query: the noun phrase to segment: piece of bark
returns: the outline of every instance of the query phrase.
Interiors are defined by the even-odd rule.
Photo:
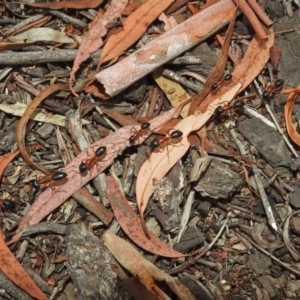
[[[66,249],[67,260],[66,264],[68,273],[72,279],[75,289],[76,297],[79,299],[91,300],[98,299],[131,299],[128,295],[117,283],[117,274],[112,270],[110,265],[112,257],[107,249],[99,244],[98,239],[92,232],[88,231],[84,224],[73,224],[68,226],[66,240],[67,238],[67,251]]]
[[[257,274],[263,274],[267,273],[272,264],[272,260],[264,254],[258,251],[257,251],[253,254],[251,254],[250,253],[248,262],[246,264],[251,270]]]
[[[163,226],[165,230],[174,230],[179,228],[180,224],[181,212],[179,206],[183,199],[183,192],[175,188],[174,187],[172,182],[166,177],[161,180],[162,181],[157,181],[153,182],[154,190],[153,199],[159,203],[157,207],[153,202],[153,213],[157,218]]]
[[[238,129],[243,136],[247,139],[250,144],[256,147],[260,155],[269,163],[274,167],[281,166],[290,166],[292,159],[291,153],[287,147],[281,135],[273,128],[265,124],[264,122],[257,118],[252,119],[248,119],[238,124]]]
[[[291,32],[288,32],[283,35],[276,35],[275,43],[282,49],[282,53],[281,58],[279,64],[280,78],[283,78],[285,81],[285,85],[290,86],[296,86],[299,84],[300,72],[300,67],[299,69],[300,61],[300,27],[299,18],[298,14],[294,14],[292,18],[286,16],[279,19],[274,25],[274,29],[276,32],[291,29],[295,29]]]
[[[181,239],[179,243],[175,244],[173,248],[178,251],[181,252],[185,252],[203,243],[205,239],[204,235],[196,228],[192,227],[189,227],[184,234]]]
[[[199,192],[203,197],[208,196],[215,199],[222,198],[226,199],[236,191],[239,190],[243,182],[243,180],[240,175],[234,172],[225,164],[213,159],[208,169],[202,178],[200,179],[194,189]]]

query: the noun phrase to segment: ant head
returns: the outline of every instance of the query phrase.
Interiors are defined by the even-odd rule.
[[[284,84],[284,80],[280,79],[277,79],[274,84],[275,87],[278,88],[282,88]]]
[[[231,80],[232,78],[232,74],[227,74],[224,76],[224,80],[227,81]]]
[[[155,138],[150,144],[150,148],[152,151],[160,146],[160,144],[157,138]]]
[[[244,106],[245,105],[244,101],[240,100],[236,101],[234,103],[234,108],[240,108]]]
[[[215,115],[217,116],[221,115],[224,111],[223,107],[222,106],[218,106],[215,110]]]
[[[106,151],[107,150],[106,146],[102,146],[98,148],[97,148],[95,152],[95,155],[98,157],[102,156]]]
[[[4,199],[6,200],[3,200],[3,205],[5,208],[6,209],[10,210],[14,210],[16,206],[15,205],[15,204],[12,200],[8,199]]]
[[[79,166],[79,172],[82,173],[86,172],[88,170],[88,166],[83,162],[81,162]]]
[[[213,85],[212,83],[211,90],[212,91],[213,91],[217,89],[218,89],[219,86],[218,83],[214,83]]]
[[[262,97],[264,100],[269,100],[271,96],[270,92],[266,90],[264,92],[263,90]]]
[[[36,189],[37,190],[41,189],[40,188],[40,185],[38,181],[39,180],[31,180],[30,182],[32,187]]]
[[[132,135],[129,137],[129,143],[132,144],[134,143],[136,138],[134,137],[136,136]]]
[[[150,127],[150,123],[146,122],[144,123],[142,123],[141,128],[142,130],[146,129]]]

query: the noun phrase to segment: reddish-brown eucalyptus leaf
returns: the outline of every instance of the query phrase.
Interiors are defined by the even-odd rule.
[[[15,284],[31,296],[36,299],[41,300],[48,299],[46,296],[39,288],[27,273],[14,256],[7,246],[3,238],[2,232],[0,229],[0,270]]]
[[[141,125],[129,126],[123,127],[110,135],[94,143],[87,149],[83,151],[65,167],[64,171],[68,174],[67,180],[58,186],[60,188],[55,190],[55,194],[53,196],[53,190],[49,188],[39,195],[25,216],[20,221],[19,226],[14,237],[9,243],[10,244],[18,240],[22,231],[28,226],[31,225],[36,224],[67,200],[73,193],[83,186],[89,181],[98,175],[109,166],[111,165],[115,157],[126,148],[132,146],[129,142],[129,138],[132,134],[132,128],[139,130]],[[89,173],[83,176],[78,172],[78,167],[83,160],[88,158],[94,150],[102,146],[107,146],[107,154],[102,162],[99,162],[97,167],[92,168]],[[178,116],[182,107],[191,100],[187,100],[177,107],[149,121],[151,131],[159,130],[167,121]],[[141,143],[152,133],[150,132],[139,138],[138,143]]]
[[[158,268],[153,264],[146,259],[131,245],[125,241],[121,238],[108,231],[106,231],[103,238],[103,243],[123,267],[127,269],[130,272],[143,283],[148,290],[157,295],[155,287],[155,281],[164,281],[175,294],[182,300],[196,300],[189,290],[177,280]],[[161,297],[156,299],[162,299]]]
[[[118,222],[124,231],[132,241],[145,250],[157,255],[174,258],[178,257],[182,257],[189,256],[180,253],[175,250],[171,248],[154,234],[150,231],[147,236],[144,231],[140,217],[135,213],[133,209],[130,205],[118,186],[114,178],[111,176],[107,178],[107,196],[114,212],[114,214]]]
[[[13,153],[8,153],[4,155],[0,156],[0,180],[1,180],[3,173],[8,164],[21,152],[19,151],[17,151]]]
[[[300,136],[292,123],[291,117],[292,113],[292,108],[295,101],[299,95],[300,91],[300,90],[297,92],[292,92],[287,99],[284,111],[286,125],[287,131],[290,137],[293,141],[295,143],[299,146],[300,146]],[[300,89],[300,87],[297,88]]]
[[[199,130],[213,115],[216,107],[232,99],[240,88],[242,84],[238,84],[230,90],[220,98],[215,99],[204,113],[198,116],[194,115],[191,115],[179,122],[174,128],[183,132],[183,136],[181,142],[175,145],[170,145],[166,147],[160,152],[154,152],[150,155],[149,159],[145,161],[140,170],[137,178],[136,187],[136,192],[137,202],[141,217],[142,217],[148,202],[153,192],[153,179],[161,180],[165,175],[186,152],[189,149],[190,145],[188,141],[188,135],[193,131]]]
[[[295,88],[285,89],[281,91],[281,94],[289,94],[295,92],[300,92],[300,87]]]
[[[78,9],[95,8],[99,6],[103,1],[104,0],[88,0],[90,1],[82,0],[75,0],[71,1],[64,1],[54,2],[54,1],[42,3],[35,3],[28,1],[22,1],[20,2],[34,7],[45,8],[65,8]]]
[[[124,279],[117,282],[122,286],[122,287],[126,289],[129,294],[135,299],[152,300],[157,300],[157,298],[154,294],[147,290],[145,286],[136,278],[134,277],[130,277],[132,278]],[[115,272],[117,273],[119,269],[116,270],[112,267]],[[119,274],[116,275],[119,277]]]
[[[272,29],[266,30],[268,39],[266,43],[261,43],[259,39],[255,36],[252,40],[249,45],[246,53],[244,57],[240,63],[235,69],[232,74],[232,79],[229,83],[221,85],[215,94],[211,93],[200,103],[199,110],[202,112],[204,112],[209,104],[214,101],[215,97],[221,97],[222,94],[230,89],[237,84],[241,84],[240,92],[244,90],[258,75],[261,71],[269,59],[269,51],[270,47],[274,44],[274,33]]]
[[[159,17],[158,19],[162,22],[164,23],[164,30],[167,31],[174,27],[178,25],[178,23],[173,16],[166,16],[165,12],[164,14],[163,12]]]
[[[274,72],[278,71],[278,66],[280,59],[282,51],[282,49],[276,45],[272,45],[274,46],[270,47],[270,61]]]
[[[76,55],[70,75],[69,81],[70,89],[72,89],[72,82],[76,72],[82,62],[89,58],[90,54],[98,50],[102,46],[103,42],[102,37],[106,35],[107,31],[106,26],[110,23],[116,18],[119,18],[126,5],[129,0],[112,0],[108,8],[102,17],[99,16],[94,22],[93,20],[92,26],[89,30],[84,36]],[[76,93],[73,91],[74,95]]]
[[[117,34],[110,36],[103,49],[100,56],[99,65],[114,58],[119,56],[121,53],[127,49],[139,39],[144,33],[149,25],[175,0],[167,0],[163,1],[159,0],[149,0],[146,2],[136,10],[124,21],[123,26],[123,30]]]
[[[224,72],[226,65],[228,57],[229,48],[232,36],[238,9],[236,8],[233,15],[228,28],[226,36],[224,42],[222,46],[221,52],[217,62],[216,65],[211,73],[208,77],[202,89],[199,94],[194,97],[193,98],[192,102],[189,108],[189,115],[194,113],[196,109],[203,100],[211,91],[211,87],[213,84],[218,82],[224,76]]]
[[[35,110],[43,100],[53,93],[58,91],[65,90],[67,89],[66,85],[61,83],[57,83],[57,84],[52,85],[47,88],[38,94],[28,106],[26,110],[21,118],[18,123],[16,128],[15,135],[16,140],[21,154],[25,161],[32,167],[42,172],[47,174],[47,171],[38,165],[33,162],[29,156],[26,150],[25,143],[25,138],[26,126],[30,118],[34,113]]]

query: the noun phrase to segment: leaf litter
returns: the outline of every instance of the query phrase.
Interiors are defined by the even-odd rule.
[[[220,81],[223,74],[234,22],[234,4],[228,0],[223,0],[214,5],[209,1],[204,8],[211,6],[211,10],[205,8],[199,15],[214,11],[216,15],[212,28],[205,28],[203,36],[211,35],[231,19],[229,29],[225,39],[217,66],[205,85],[206,92],[204,96],[200,93],[188,101],[194,100],[190,110],[190,115],[182,120],[174,120],[169,124],[165,125],[170,119],[178,117],[181,106],[167,112],[163,115],[149,120],[151,132],[142,135],[133,145],[141,144],[152,132],[157,133],[163,132],[168,128],[179,130],[184,134],[176,145],[171,143],[160,151],[154,151],[142,166],[137,178],[136,189],[136,195],[140,216],[136,215],[112,176],[107,178],[107,194],[116,218],[122,228],[129,238],[142,248],[158,255],[175,258],[189,255],[180,253],[166,244],[152,233],[145,233],[143,216],[148,202],[153,192],[153,180],[161,180],[176,163],[180,160],[190,147],[189,134],[202,128],[213,116],[218,105],[226,105],[258,76],[270,57],[270,53],[274,43],[274,34],[272,29],[266,29],[262,27],[257,18],[247,13],[246,1],[239,1],[240,7],[250,19],[257,34],[252,40],[244,57],[240,64],[233,70],[231,83],[227,84],[221,83],[217,93],[211,93],[208,89],[214,81]],[[110,166],[116,157],[128,147],[133,146],[128,142],[133,130],[139,130],[141,125],[135,123],[134,119],[122,117],[112,113],[106,112],[124,126],[108,136],[96,142],[82,152],[63,169],[68,173],[67,181],[58,185],[54,192],[51,187],[47,189],[40,195],[27,213],[21,220],[15,235],[9,244],[18,240],[22,231],[26,229],[29,225],[36,224],[52,212],[89,181]],[[163,299],[170,299],[155,285],[155,281],[165,281],[177,296],[181,299],[194,299],[188,290],[174,279],[148,262],[135,250],[122,239],[107,231],[104,235],[104,243],[120,263],[143,283],[150,292]],[[124,22],[124,31],[111,37],[104,48],[100,62],[108,61],[118,56],[144,33],[148,23],[157,17],[158,13],[146,21],[139,13],[149,5],[154,5],[156,9],[165,10],[161,6],[166,4],[152,0],[143,5]],[[100,10],[98,16],[99,20],[93,23],[74,63],[69,82],[71,88],[71,82],[82,61],[102,45],[102,38],[107,33],[106,22],[120,16],[127,2],[122,2],[122,7],[116,8],[118,2],[112,1],[110,8],[114,11],[112,18],[106,16],[103,20]],[[26,152],[24,141],[26,125],[31,115],[44,98],[56,91],[67,89],[65,85],[57,84],[40,93],[29,107],[19,124],[16,134],[21,154],[29,165],[45,173],[48,172],[33,162]],[[104,159],[91,169],[87,174],[81,175],[78,169],[79,164],[92,156],[97,148],[102,146],[108,147]],[[298,95],[295,89],[293,94],[289,97],[285,112],[288,132],[295,143],[299,143],[299,137],[290,120],[293,103]],[[163,52],[153,43],[151,51],[146,47],[134,53],[138,59],[137,63],[144,67],[142,63],[149,53],[157,55],[163,58],[158,65],[165,63]],[[113,66],[101,72],[95,77],[99,80],[101,75],[112,73],[121,65],[123,69],[130,72],[130,68],[126,64],[130,55]],[[249,1],[256,14],[269,27],[271,23],[257,5]],[[82,1],[66,2],[66,7],[76,8],[89,6]],[[156,69],[156,65],[142,73],[136,75],[128,85]],[[40,4],[43,7],[60,7],[62,2]],[[133,20],[146,23],[136,28],[128,23]],[[100,5],[102,1],[90,1],[91,8]],[[190,48],[193,42],[184,49],[177,50],[176,56]],[[110,94],[119,93],[125,86],[121,86]],[[126,37],[126,33],[132,34],[124,44],[122,38]],[[107,217],[104,224],[108,225],[113,215]],[[155,41],[160,44],[164,37],[158,37]],[[93,205],[86,205],[87,210],[93,210]],[[274,58],[273,64],[277,67],[278,58]],[[121,76],[129,77],[126,73],[121,72]],[[10,161],[15,154],[6,157]],[[16,284],[26,290],[22,283]],[[42,295],[38,295],[40,299],[44,299]],[[87,197],[87,202],[93,201]],[[226,257],[225,250],[222,257]],[[24,274],[25,282],[28,278]],[[40,291],[35,291],[37,296]],[[98,41],[93,45],[94,40]]]
[[[90,147],[82,152],[63,169],[69,174],[66,182],[61,184],[55,192],[55,197],[53,197],[53,192],[50,186],[35,201],[25,216],[21,219],[15,235],[9,243],[10,244],[18,240],[22,231],[28,226],[40,222],[41,220],[67,200],[72,194],[106,169],[123,150],[132,145],[129,142],[129,138],[132,134],[132,128],[139,129],[140,125],[136,126],[129,125],[121,128],[115,132],[100,140],[91,145]],[[94,153],[95,149],[102,146],[107,146],[107,153],[104,160],[90,171],[85,177],[81,175],[78,168],[82,160],[86,159],[90,157],[90,153]],[[177,117],[182,107],[186,104],[184,102],[183,104],[149,121],[151,130],[159,129],[162,126],[169,120]],[[139,139],[138,143],[142,143],[150,133],[144,135]],[[31,160],[28,155],[29,162]]]
[[[103,241],[104,245],[109,249],[114,256],[121,264],[123,266],[141,281],[145,285],[148,290],[152,292],[158,296],[162,296],[159,292],[159,288],[155,286],[155,281],[165,281],[166,283],[179,298],[183,300],[194,300],[196,299],[187,288],[176,279],[172,277],[158,268],[146,259],[131,245],[119,237],[108,231],[104,234]]]

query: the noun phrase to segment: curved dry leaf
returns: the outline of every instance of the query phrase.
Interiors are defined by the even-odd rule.
[[[21,151],[17,151],[13,153],[8,153],[1,156],[0,157],[0,180],[2,176],[4,172],[4,171],[7,166],[20,152]]]
[[[38,94],[38,96],[34,98],[27,108],[23,115],[19,121],[16,127],[15,135],[18,146],[19,149],[22,156],[27,163],[32,167],[42,172],[43,173],[47,174],[47,171],[38,165],[33,162],[30,158],[26,150],[25,143],[25,137],[26,127],[27,123],[33,114],[36,109],[43,100],[53,93],[57,91],[59,91],[67,89],[66,85],[61,83],[57,83],[57,84],[52,85],[47,88]]]
[[[211,86],[215,83],[219,81],[223,76],[228,58],[230,44],[237,15],[238,11],[237,6],[234,11],[233,15],[229,24],[225,39],[223,43],[219,57],[216,64],[214,68],[206,80],[202,89],[194,98],[189,108],[189,115],[194,113],[196,109],[203,100],[211,91]]]
[[[119,56],[123,52],[127,49],[133,44],[143,35],[147,28],[147,26],[153,22],[174,0],[167,0],[163,1],[159,0],[150,0],[146,2],[127,17],[123,24],[123,30],[116,34],[109,37],[102,51],[101,56],[99,61],[99,65],[114,58]]]
[[[163,76],[162,77],[163,68],[159,68],[152,72],[152,76],[158,85],[170,102],[173,107],[175,107],[184,100],[191,98],[191,97],[180,84]],[[188,114],[189,105],[187,105],[181,110],[181,115],[184,119]],[[170,94],[169,91],[173,91]]]
[[[36,224],[67,200],[72,194],[111,165],[115,157],[125,149],[128,147],[132,146],[129,142],[129,138],[132,134],[132,128],[140,129],[140,125],[122,127],[112,134],[94,143],[87,149],[83,151],[65,167],[64,171],[68,174],[67,180],[59,185],[54,194],[50,187],[40,194],[27,213],[20,221],[19,226],[14,237],[9,243],[10,244],[18,240],[22,231],[28,226],[31,225]],[[78,172],[78,167],[83,160],[88,158],[94,150],[102,146],[106,146],[108,150],[106,155],[103,161],[98,163],[97,167],[92,168],[89,173],[83,176]],[[169,120],[178,116],[182,107],[190,101],[190,100],[184,102],[179,106],[149,121],[151,131],[157,130]],[[142,143],[152,132],[148,133],[139,138],[138,143]]]
[[[26,41],[31,42],[46,41],[60,43],[74,43],[74,40],[66,35],[66,33],[50,28],[32,28],[20,34],[8,37],[9,42],[20,43]]]
[[[195,252],[191,254],[187,255],[181,253],[169,247],[166,243],[159,239],[156,235],[149,231],[147,236],[142,226],[141,218],[136,214],[119,188],[113,176],[107,177],[107,196],[109,200],[115,216],[117,220],[121,227],[131,240],[143,249],[155,254],[162,256],[174,258],[190,256],[196,254]]]
[[[64,127],[66,122],[66,117],[61,115],[55,114],[49,114],[49,112],[44,109],[40,108],[36,108],[38,109],[35,109],[34,114],[29,118],[38,122],[48,123]],[[23,116],[28,106],[25,103],[17,102],[11,105],[9,104],[0,104],[0,110],[9,114],[11,114],[15,116]],[[84,119],[82,119],[82,124],[87,125],[85,124],[90,124],[91,122]]]
[[[24,269],[17,260],[7,246],[4,239],[1,230],[0,232],[0,269],[12,282],[18,286],[23,290],[34,298],[41,300],[45,300],[49,299],[46,296],[39,288]]]
[[[300,210],[298,210],[288,215],[284,222],[283,233],[282,232],[283,239],[287,248],[289,249],[289,251],[297,262],[298,260],[299,262],[300,256],[299,252],[295,248],[292,243],[289,236],[290,228],[289,229],[290,223],[290,221],[291,217],[299,213],[300,211]]]
[[[145,286],[148,290],[157,295],[154,288],[155,284],[154,280],[159,281],[164,281],[170,288],[180,299],[185,300],[196,300],[196,299],[189,290],[189,289],[182,284],[175,278],[173,278],[169,275],[158,268],[153,264],[147,260],[131,245],[125,241],[121,238],[108,231],[106,231],[103,237],[103,243],[123,267],[125,268],[141,281]]]
[[[200,129],[213,115],[216,107],[223,103],[230,101],[234,97],[242,84],[238,84],[232,88],[220,98],[218,98],[210,104],[204,114],[198,116],[192,115],[179,122],[174,128],[183,132],[183,135],[180,143],[166,147],[160,152],[153,152],[148,159],[142,166],[137,177],[136,188],[136,196],[141,218],[143,214],[149,200],[153,192],[153,180],[161,180],[165,175],[186,152],[189,149],[190,145],[188,141],[188,135],[193,131]]]
[[[270,62],[274,73],[278,71],[278,67],[280,59],[282,53],[282,49],[276,45],[273,45],[270,49]]]
[[[289,94],[295,92],[300,92],[300,87],[295,88],[285,89],[281,91],[281,94]]]
[[[262,44],[256,36],[252,40],[249,45],[246,53],[244,57],[240,63],[235,69],[232,74],[232,79],[230,83],[224,84],[220,86],[218,91],[216,95],[211,93],[201,102],[199,108],[201,112],[204,112],[209,104],[217,97],[222,95],[222,94],[230,89],[237,84],[241,84],[240,92],[242,92],[259,74],[269,59],[270,56],[269,51],[270,47],[272,47],[274,43],[274,32],[272,29],[268,29],[267,32],[268,41]]]
[[[296,130],[292,123],[291,117],[292,113],[292,108],[294,103],[298,96],[300,92],[300,90],[297,92],[292,92],[287,99],[284,111],[286,125],[287,131],[290,137],[293,141],[295,143],[299,146],[300,146],[300,136]],[[297,89],[300,88],[299,86]]]

